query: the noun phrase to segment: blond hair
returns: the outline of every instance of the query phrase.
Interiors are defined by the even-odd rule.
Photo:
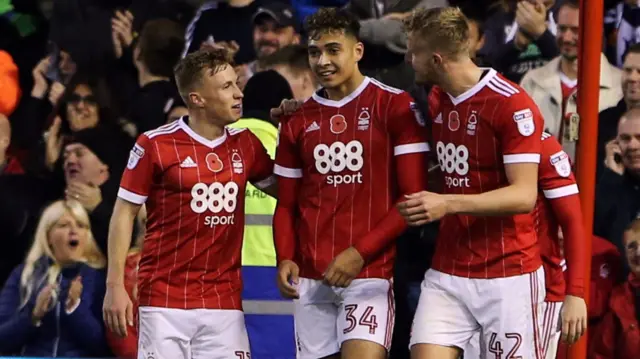
[[[20,281],[22,296],[22,300],[21,307],[27,303],[35,288],[42,284],[35,281],[45,281],[50,285],[55,283],[61,271],[61,266],[56,260],[51,249],[48,239],[50,230],[60,219],[65,213],[69,213],[75,220],[84,225],[89,229],[85,246],[85,251],[82,259],[84,263],[93,268],[104,268],[106,264],[106,259],[98,247],[91,232],[90,222],[89,217],[86,211],[78,201],[67,201],[59,200],[46,207],[41,216],[36,231],[33,243],[26,257]],[[34,278],[34,272],[37,262],[45,255],[52,263],[49,267],[45,278]]]
[[[444,7],[431,9],[419,8],[413,11],[404,21],[405,31],[413,36],[417,36],[428,43],[435,51],[443,53],[444,55],[455,56],[464,53],[468,53],[469,43],[469,31],[468,20],[459,7]]]

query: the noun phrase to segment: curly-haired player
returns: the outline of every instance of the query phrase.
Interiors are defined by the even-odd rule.
[[[362,75],[357,66],[365,48],[358,39],[359,23],[349,12],[332,8],[323,8],[307,19],[306,28],[309,35],[308,57],[311,68],[322,87],[291,116],[282,119],[274,172],[279,176],[279,199],[274,220],[275,239],[279,265],[278,284],[283,295],[296,298],[294,315],[299,359],[335,358],[386,359],[394,321],[394,304],[391,281],[395,252],[393,241],[405,228],[404,221],[393,205],[405,194],[425,188],[426,176],[422,166],[428,146],[426,142],[423,119],[416,111],[412,98],[408,94]]]

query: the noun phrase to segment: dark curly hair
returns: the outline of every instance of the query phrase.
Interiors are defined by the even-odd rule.
[[[174,71],[176,83],[180,94],[184,101],[188,104],[188,93],[192,91],[194,86],[200,83],[204,71],[210,72],[209,75],[213,75],[223,70],[228,66],[233,66],[233,60],[228,51],[224,49],[204,48],[186,55],[175,67]]]
[[[307,17],[305,20],[304,30],[308,34],[310,39],[316,39],[324,34],[334,32],[341,32],[346,35],[355,37],[359,41],[360,24],[356,16],[347,10],[333,7],[327,7],[325,8],[321,8],[315,13]]]

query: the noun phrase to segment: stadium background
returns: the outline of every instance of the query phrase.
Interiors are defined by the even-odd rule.
[[[297,60],[305,48],[294,45],[287,54],[268,56],[278,48],[304,41],[302,19],[321,6],[348,6],[361,19],[362,35],[366,48],[361,67],[365,73],[391,85],[411,92],[423,108],[426,89],[413,85],[411,69],[403,60],[406,48],[399,19],[415,6],[441,6],[448,3],[442,0],[231,0],[227,1],[169,0],[0,0],[0,115],[0,143],[7,143],[0,147],[0,283],[5,281],[12,269],[22,261],[31,244],[35,224],[44,205],[64,196],[63,161],[56,153],[52,133],[66,141],[75,136],[108,164],[112,180],[101,186],[101,201],[91,214],[92,228],[101,249],[106,250],[106,225],[115,197],[114,187],[135,135],[181,115],[182,105],[170,80],[170,69],[183,53],[204,46],[229,46],[236,51],[237,71],[246,82],[243,125],[258,135],[273,156],[277,131],[267,112],[284,98],[309,96],[309,75]],[[624,76],[616,68],[623,67],[625,53],[639,40],[640,12],[637,1],[584,1],[581,13],[583,24],[578,33],[586,39],[579,55],[580,67],[577,107],[581,117],[580,138],[590,139],[579,143],[577,158],[581,160],[578,170],[585,217],[591,219],[595,207],[593,254],[590,323],[594,328],[607,310],[607,297],[625,269],[624,259],[620,258],[622,218],[634,217],[640,208],[635,182],[612,193],[602,180],[612,169],[602,165],[606,156],[605,143],[615,135],[617,120],[635,102],[626,97]],[[244,305],[254,358],[293,358],[295,349],[290,303],[281,299],[274,284],[275,262],[269,224],[275,202],[253,188],[247,190],[247,225],[243,250]],[[447,4],[461,7],[471,20],[477,61],[496,68],[515,82],[562,54],[554,40],[559,31],[555,18],[563,0],[543,2],[549,6],[542,35],[522,47],[517,42],[516,22],[528,30],[536,20],[515,18],[515,1],[453,0]],[[406,341],[419,283],[428,264],[436,226],[407,231],[399,240],[395,285],[398,310],[391,358],[407,358]],[[617,203],[616,222],[599,217],[598,208],[608,207],[615,198],[627,198]],[[605,66],[618,80],[603,88],[599,75]],[[546,95],[554,97],[552,90],[542,88],[539,107],[548,106]],[[74,109],[83,111],[84,124],[73,123]],[[585,340],[577,350],[575,358],[584,358]],[[61,128],[55,132],[55,116],[62,115]],[[146,41],[140,41],[144,26],[148,24]],[[134,52],[136,46],[147,47],[141,54]],[[551,41],[541,42],[548,31]],[[93,105],[98,111],[85,110]],[[562,117],[574,114],[562,111]],[[532,77],[546,75],[532,72]]]

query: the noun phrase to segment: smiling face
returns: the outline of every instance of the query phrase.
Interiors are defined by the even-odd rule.
[[[232,66],[226,64],[223,69],[218,69],[217,72],[210,70],[205,70],[202,79],[202,84],[197,93],[200,97],[204,108],[209,117],[220,121],[223,126],[237,121],[242,116],[242,103],[243,95],[238,85],[238,77]]]
[[[254,46],[258,59],[261,59],[288,45],[299,43],[299,35],[297,34],[292,26],[281,26],[272,18],[268,16],[260,16],[256,21],[253,31],[253,38]]]
[[[73,94],[69,98],[66,111],[68,123],[71,131],[76,132],[83,129],[92,128],[98,124],[99,120],[98,106],[97,101],[90,87],[84,84],[79,84],[74,90]]]
[[[346,82],[354,73],[357,69],[357,65],[364,53],[364,45],[352,36],[346,35],[344,31],[335,30],[321,33],[316,36],[309,39],[308,51],[310,67],[321,85],[326,88],[335,88]]]
[[[59,219],[52,224],[49,230],[47,238],[52,254],[56,261],[64,266],[70,264],[84,260],[84,255],[87,244],[90,229],[88,223],[83,223],[73,216],[70,211],[66,211]]]
[[[84,145],[77,143],[71,143],[65,147],[63,156],[64,158],[64,170],[66,183],[77,181],[87,184],[95,184],[98,182],[98,178],[107,170],[107,166],[101,162],[99,158],[90,150]]]

